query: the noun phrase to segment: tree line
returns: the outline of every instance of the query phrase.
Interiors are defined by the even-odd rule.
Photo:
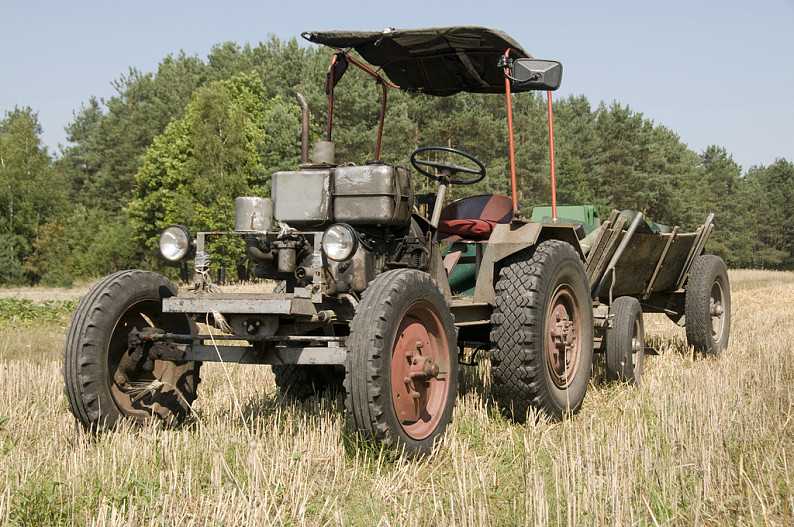
[[[179,222],[194,231],[232,229],[235,196],[268,195],[271,172],[298,167],[300,156],[300,112],[294,94],[302,91],[311,109],[311,139],[324,138],[328,100],[322,88],[331,52],[273,38],[256,46],[227,43],[214,47],[206,60],[183,54],[165,56],[154,73],[131,69],[114,82],[116,95],[103,100],[92,97],[77,110],[67,128],[68,144],[55,156],[43,145],[36,111],[26,107],[6,111],[0,125],[0,284],[38,283],[58,286],[128,268],[154,269],[173,275],[156,254],[157,238],[162,227]],[[724,148],[714,145],[699,153],[691,151],[674,132],[617,101],[593,107],[584,95],[554,101],[556,171],[558,204],[592,203],[607,211],[613,208],[641,210],[652,220],[694,230],[713,211],[717,224],[706,250],[723,257],[730,267],[794,269],[794,164],[782,158],[767,166],[754,166],[744,171]],[[478,156],[486,166],[489,175],[475,186],[451,188],[452,199],[479,193],[510,193],[505,96],[465,94],[436,98],[390,90],[381,160],[407,166],[409,153],[418,146],[437,145],[453,146]],[[523,211],[551,202],[545,96],[529,93],[516,96],[513,104],[519,200]],[[362,163],[374,157],[381,88],[363,73],[351,68],[335,90],[334,133],[338,160]],[[435,189],[422,176],[414,175],[419,192]]]

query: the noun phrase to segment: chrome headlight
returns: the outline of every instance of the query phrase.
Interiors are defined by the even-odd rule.
[[[193,240],[187,228],[180,225],[171,225],[162,231],[159,241],[159,249],[162,256],[167,260],[173,262],[179,261],[186,257],[192,246]]]
[[[346,224],[338,223],[330,226],[324,233],[322,240],[322,247],[327,257],[335,261],[342,261],[348,259],[356,252],[358,244],[356,233],[352,227]]]

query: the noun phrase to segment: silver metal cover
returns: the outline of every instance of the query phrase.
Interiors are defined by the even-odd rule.
[[[235,231],[240,232],[248,232],[252,231],[261,232],[267,232],[272,225],[274,213],[274,206],[273,202],[270,198],[254,197],[239,197],[235,199]]]
[[[335,221],[348,223],[352,225],[372,225],[393,226],[404,225],[409,221],[413,199],[413,191],[410,173],[406,168],[383,164],[359,166],[341,166],[336,168],[334,173],[333,216]]]
[[[273,173],[271,195],[275,203],[275,219],[296,227],[319,227],[331,221],[331,168],[309,169],[297,171],[285,171]]]

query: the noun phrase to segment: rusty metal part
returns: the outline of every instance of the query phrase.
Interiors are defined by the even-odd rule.
[[[552,381],[559,389],[566,389],[576,377],[580,361],[579,358],[582,346],[581,331],[581,319],[574,291],[567,284],[563,284],[555,292],[551,300],[547,322],[546,349],[548,370]]]
[[[210,293],[199,295],[175,297],[163,299],[163,312],[199,313],[209,313],[213,311],[229,314],[261,314],[303,316],[310,317],[316,315],[317,310],[310,298],[304,298],[276,293],[266,294],[244,293],[237,294]]]
[[[274,203],[270,198],[266,198],[254,196],[240,196],[235,199],[235,232],[247,233],[248,232],[258,232],[263,233],[268,231],[272,225],[274,213]]]
[[[311,322],[331,323],[337,319],[336,313],[332,310],[322,310],[317,313],[316,316],[312,317]]]
[[[301,92],[297,92],[296,95],[297,100],[301,109],[302,120],[301,121],[301,164],[307,164],[309,157],[309,108],[306,100],[304,96]]]
[[[457,358],[449,355],[449,345],[443,325],[429,303],[417,302],[411,306],[403,317],[396,333],[397,337],[393,347],[391,370],[392,403],[402,427],[409,436],[418,440],[428,437],[437,427],[447,401],[447,397],[454,396],[449,394],[447,374],[450,367],[450,361]]]
[[[113,380],[121,392],[130,389],[129,380],[142,372],[153,371],[161,361],[190,361],[215,362],[219,361],[252,364],[302,364],[306,365],[327,364],[343,364],[346,358],[345,337],[303,335],[299,336],[245,335],[201,335],[168,333],[156,328],[145,328],[140,331],[133,330],[128,338],[130,348],[121,358]],[[245,340],[256,345],[222,345],[227,342]],[[432,367],[427,371],[432,375]]]
[[[286,247],[278,249],[278,271],[282,273],[287,273],[294,272],[296,265],[296,248]]]

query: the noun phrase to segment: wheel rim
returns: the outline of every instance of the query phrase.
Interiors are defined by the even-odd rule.
[[[145,418],[152,416],[151,409],[146,409],[151,403],[151,396],[158,390],[152,383],[163,376],[165,365],[163,361],[155,360],[153,371],[137,370],[131,360],[128,339],[129,333],[133,328],[140,330],[146,327],[151,327],[152,323],[162,327],[159,320],[160,300],[144,299],[133,304],[120,315],[114,326],[107,348],[107,372],[111,395],[115,403],[124,415]],[[147,391],[146,386],[151,386]]]
[[[397,330],[392,356],[391,375],[392,402],[399,422],[406,434],[416,441],[430,436],[440,423],[448,399],[451,395],[448,376],[451,360],[448,341],[445,329],[431,304],[422,301],[413,304],[404,315]]]
[[[723,289],[720,280],[715,280],[712,285],[709,302],[709,311],[711,319],[711,334],[714,342],[719,342],[723,329],[724,324],[725,310],[723,302]]]
[[[560,285],[553,295],[547,319],[547,343],[546,347],[548,369],[553,383],[559,388],[567,388],[576,377],[581,353],[581,336],[582,332],[579,308],[576,302],[574,293],[568,285]]]
[[[644,360],[644,336],[640,318],[635,316],[633,327],[633,332],[631,344],[631,354],[632,370],[635,380],[639,380],[642,373],[642,369]]]

